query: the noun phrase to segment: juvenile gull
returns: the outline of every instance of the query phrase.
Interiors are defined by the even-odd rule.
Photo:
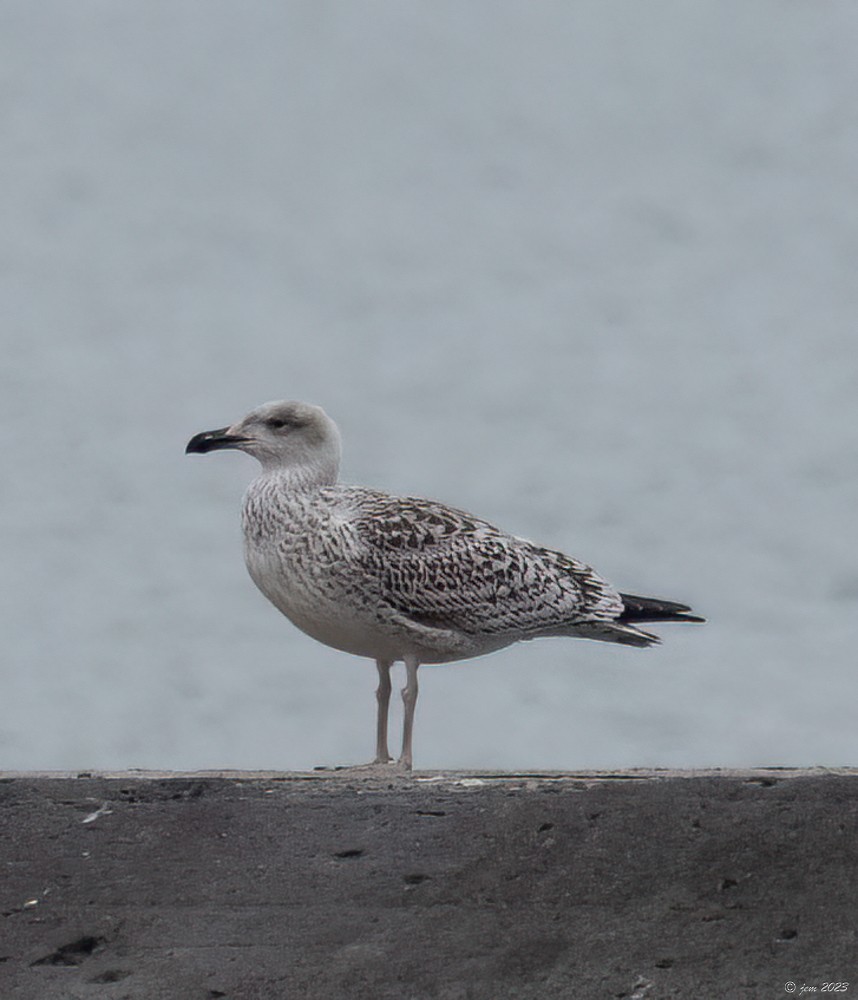
[[[375,764],[390,762],[387,735],[392,663],[405,663],[404,717],[400,768],[411,769],[413,724],[420,664],[452,662],[484,654],[523,640],[547,636],[570,636],[644,647],[661,641],[636,624],[657,621],[703,622],[681,603],[620,594],[584,563],[506,533],[478,517],[429,499],[393,496],[377,490],[337,483],[341,449],[339,429],[320,407],[298,402],[271,402],[256,409],[232,426],[198,434],[187,444],[186,453],[204,453],[218,449],[240,449],[260,460],[262,471],[245,493],[242,514],[246,566],[258,589],[301,630],[328,646],[375,660],[379,676]]]

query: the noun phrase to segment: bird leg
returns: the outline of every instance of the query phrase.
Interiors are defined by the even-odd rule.
[[[376,691],[377,706],[377,722],[376,755],[374,764],[386,764],[392,759],[388,748],[388,718],[391,689],[390,673],[392,661],[378,659],[376,663],[379,676],[379,685]]]
[[[412,655],[407,655],[404,659],[407,675],[406,685],[402,690],[404,709],[402,751],[398,763],[400,767],[406,770],[412,770],[412,739],[414,714],[418,693],[418,684],[417,673],[420,662]]]

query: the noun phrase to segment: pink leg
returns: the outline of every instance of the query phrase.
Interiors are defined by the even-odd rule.
[[[412,770],[412,741],[414,714],[418,693],[418,683],[417,674],[419,662],[415,656],[406,656],[404,659],[407,675],[406,685],[402,690],[404,709],[402,752],[398,762],[401,767],[407,770]]]
[[[387,764],[391,759],[388,747],[388,718],[391,689],[390,669],[393,661],[377,660],[376,664],[379,676],[379,685],[376,691],[377,704],[377,727],[375,763]]]

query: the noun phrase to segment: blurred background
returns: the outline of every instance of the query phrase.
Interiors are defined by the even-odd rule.
[[[570,768],[647,766],[858,764],[856,722],[858,435],[858,7],[848,3],[628,0],[301,0],[247,4],[228,0],[7,0],[0,9],[2,380],[0,768],[295,768],[368,760],[374,751],[375,667],[303,637],[258,594],[243,567],[238,506],[256,465],[244,455],[183,456],[192,433],[228,424],[267,399],[298,398],[324,405],[345,437],[344,480],[445,500],[591,563],[622,590],[688,601],[711,620],[705,627],[660,627],[665,645],[644,651],[569,640],[541,640],[460,665],[423,669],[415,745],[416,767]]]

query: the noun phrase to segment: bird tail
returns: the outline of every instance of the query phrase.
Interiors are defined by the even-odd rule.
[[[687,605],[671,601],[630,595],[620,593],[620,597],[623,603],[623,610],[615,620],[619,624],[635,624],[641,622],[692,622],[703,623],[705,619],[692,613],[692,609]]]
[[[620,624],[618,619],[577,624],[572,628],[554,633],[606,642],[639,647],[646,647],[659,644],[662,640],[656,635],[629,625]]]

